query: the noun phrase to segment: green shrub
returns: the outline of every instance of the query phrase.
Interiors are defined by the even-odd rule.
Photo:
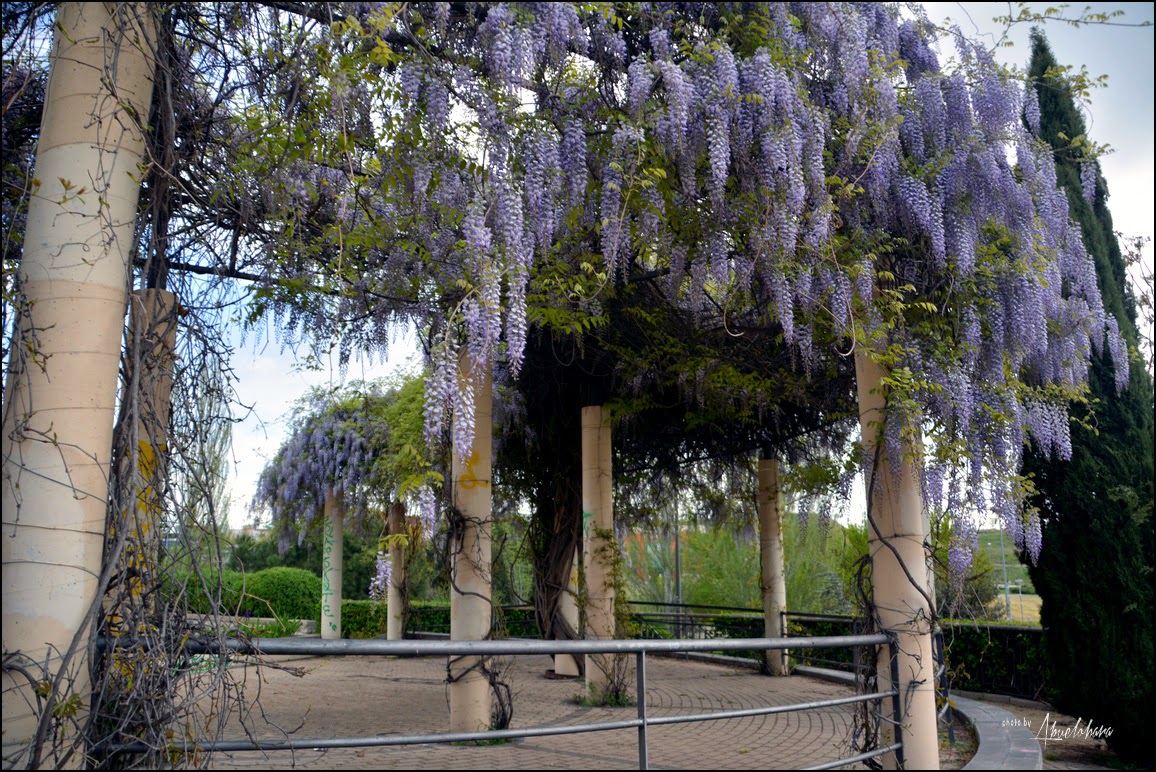
[[[240,626],[251,638],[283,638],[295,636],[301,626],[301,620],[291,619],[276,619],[270,622],[243,622]]]
[[[375,638],[387,633],[388,613],[387,607],[384,602],[373,600],[342,600],[342,638],[362,639]]]
[[[501,637],[512,638],[528,638],[535,639],[539,637],[535,612],[533,606],[504,606],[499,608],[495,622],[495,634]]]
[[[320,619],[321,579],[305,569],[274,567],[247,575],[245,579],[245,595],[240,605],[239,614],[260,617],[274,616],[283,619]]]
[[[413,631],[445,633],[450,633],[450,608],[448,604],[428,601],[411,601],[409,621],[407,625],[407,633]]]
[[[953,689],[1017,696],[1029,699],[1047,699],[1048,664],[1044,646],[1044,634],[1040,629],[988,624],[972,625],[958,623],[945,626],[944,635],[949,673]]]
[[[199,573],[184,571],[167,572],[163,574],[162,597],[165,602],[173,606],[184,605],[189,613],[233,615],[236,611],[241,598],[242,575],[232,571],[219,572],[206,570]]]

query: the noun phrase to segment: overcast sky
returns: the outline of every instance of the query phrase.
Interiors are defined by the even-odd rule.
[[[1084,25],[1077,29],[1055,21],[1043,27],[1059,64],[1086,67],[1091,76],[1108,75],[1108,87],[1096,90],[1086,112],[1090,139],[1115,150],[1100,161],[1111,194],[1110,205],[1116,229],[1126,235],[1152,236],[1156,230],[1153,224],[1153,28],[1120,27],[1118,23],[1152,22],[1153,3],[1080,3],[1077,7],[1091,6],[1096,13],[1122,9],[1126,15],[1110,25]],[[237,528],[251,520],[248,508],[258,474],[284,439],[285,423],[295,401],[312,386],[340,384],[335,364],[322,371],[304,372],[296,369],[294,356],[273,342],[258,349],[252,342],[235,353],[233,364],[239,379],[238,392],[242,402],[253,407],[252,415],[234,427],[233,444],[236,461],[229,520]],[[990,21],[997,15],[1008,13],[1008,3],[933,3],[928,12],[937,23],[950,16],[971,37],[981,36],[993,46],[1004,30]],[[349,367],[347,378],[369,379],[404,370],[416,372],[421,366],[413,334],[397,340],[386,363],[372,366],[356,362]],[[1029,56],[1028,25],[1018,25],[1009,32],[1012,46],[999,49],[1000,60],[1026,69]],[[850,509],[862,512],[861,486]],[[1150,245],[1145,255],[1150,267],[1153,252]],[[1034,3],[1029,5],[1042,10],[1046,4]]]

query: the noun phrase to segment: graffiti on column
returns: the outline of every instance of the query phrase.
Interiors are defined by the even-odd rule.
[[[324,520],[323,541],[322,598],[322,615],[332,631],[337,631],[337,626],[334,617],[333,598],[335,591],[331,581],[333,570],[333,557],[336,543],[335,528],[335,518],[327,516]]]
[[[471,490],[478,487],[489,487],[489,481],[480,479],[476,475],[474,467],[478,460],[478,455],[475,449],[465,463],[465,472],[461,477],[459,485],[464,489]]]

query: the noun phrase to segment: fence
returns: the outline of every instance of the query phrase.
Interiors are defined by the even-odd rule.
[[[648,717],[647,708],[646,655],[684,652],[729,651],[748,649],[780,649],[796,646],[823,648],[879,646],[890,642],[886,634],[797,639],[776,638],[692,640],[603,640],[567,641],[504,640],[471,641],[421,640],[322,640],[293,638],[225,642],[224,647],[192,641],[185,646],[188,654],[229,655],[384,656],[413,657],[505,656],[547,654],[582,655],[600,653],[636,656],[637,718],[587,724],[473,732],[277,740],[273,741],[229,740],[195,743],[174,742],[174,749],[189,751],[229,752],[368,747],[486,741],[629,729],[637,729],[639,769],[648,769],[648,727],[782,713],[878,701],[881,715],[885,710],[883,700],[891,699],[891,717],[883,721],[900,725],[902,717],[895,646],[891,646],[890,690],[842,698],[774,706],[672,716]],[[903,762],[902,742],[897,742],[811,768],[828,769],[862,761],[894,752],[901,767]],[[95,750],[104,754],[141,753],[149,750],[140,743],[109,744]]]
[[[668,638],[701,640],[721,637],[742,638],[761,638],[765,630],[763,612],[749,608],[631,601],[629,606],[642,611],[634,611],[629,619],[637,626],[639,638],[664,639]],[[858,635],[861,631],[859,621],[843,615],[783,613],[782,629],[792,638]],[[796,644],[790,648],[790,656],[796,664],[819,666],[854,672],[856,668],[856,650],[815,651]],[[734,655],[761,661],[763,653],[759,650],[739,650]]]
[[[945,620],[937,634],[936,651],[941,689],[955,689],[1013,696],[1036,700],[1047,697],[1047,673],[1042,628]],[[642,637],[707,639],[719,635],[731,637],[761,637],[765,630],[762,611],[733,607],[631,602],[632,607],[649,610],[632,613]],[[812,637],[857,635],[863,631],[859,620],[845,615],[787,613],[783,614],[783,629],[789,637]],[[796,644],[789,649],[793,664],[819,666],[850,672],[857,671],[857,650],[811,650]],[[737,651],[736,655],[758,660],[762,657],[759,651]]]

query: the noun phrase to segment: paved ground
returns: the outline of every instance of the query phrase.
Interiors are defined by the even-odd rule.
[[[304,677],[265,668],[260,680],[252,670],[246,672],[246,697],[259,695],[265,719],[255,712],[253,731],[256,738],[281,739],[291,730],[294,737],[309,738],[381,734],[414,734],[444,731],[449,724],[445,688],[445,660],[341,657],[283,660],[285,664],[306,670]],[[637,729],[528,739],[493,746],[432,745],[292,752],[217,754],[212,766],[219,769],[283,768],[346,769],[401,768],[426,769],[637,769]],[[798,768],[849,755],[854,706],[775,715],[649,728],[651,768],[714,769]],[[648,710],[650,717],[828,699],[852,694],[849,688],[801,676],[771,678],[740,669],[661,658],[647,658]],[[579,683],[545,679],[544,672],[553,665],[547,656],[517,657],[508,673],[514,696],[514,728],[634,718],[637,708],[582,708],[575,701]],[[227,738],[245,737],[236,721]]]

